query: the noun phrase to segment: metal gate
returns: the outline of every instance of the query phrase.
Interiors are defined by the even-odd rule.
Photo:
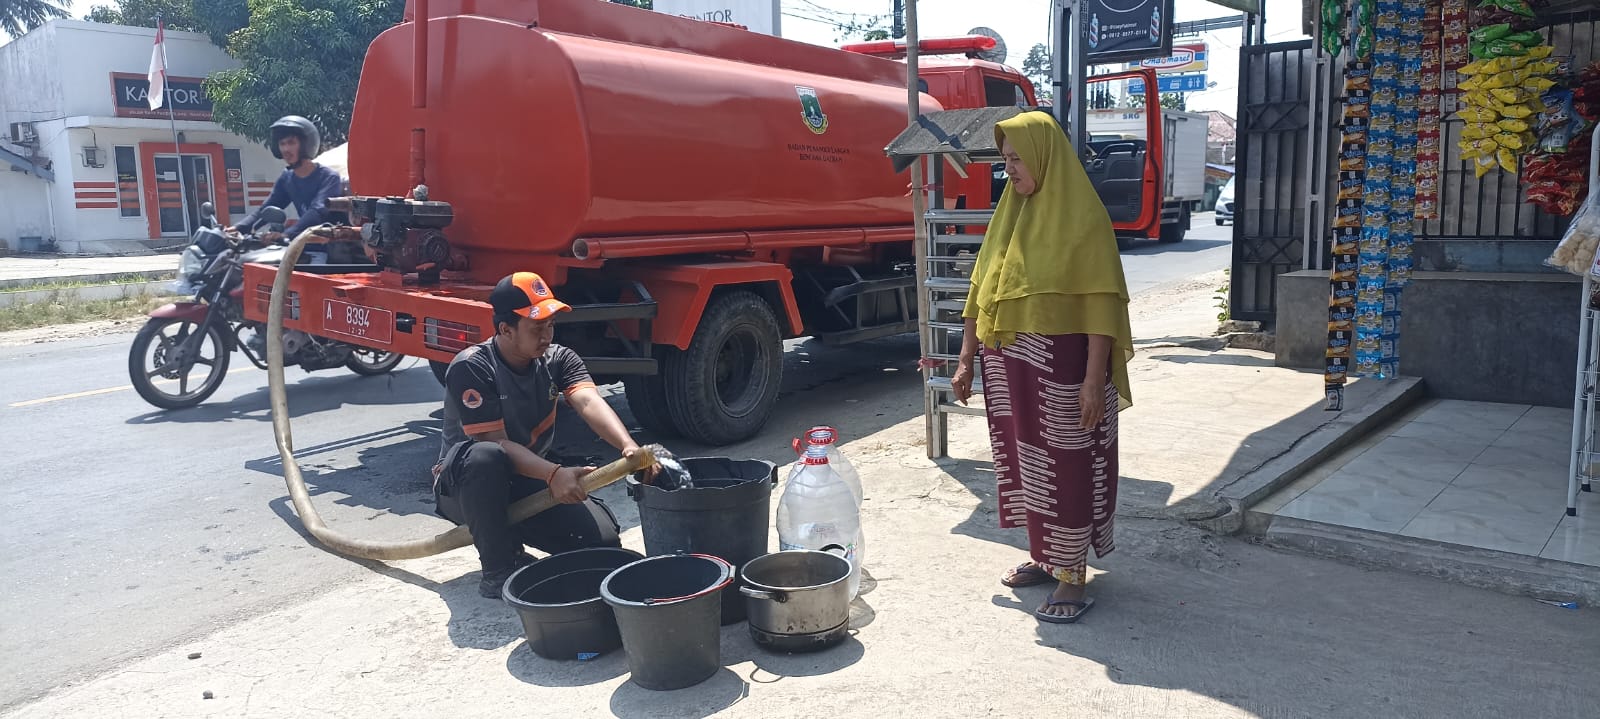
[[[1310,152],[1311,98],[1329,94],[1316,92],[1317,60],[1311,40],[1241,47],[1234,195],[1234,232],[1229,315],[1236,320],[1260,321],[1270,326],[1275,318],[1275,299],[1278,274],[1305,268],[1305,251],[1311,174],[1307,166],[1319,160]]]

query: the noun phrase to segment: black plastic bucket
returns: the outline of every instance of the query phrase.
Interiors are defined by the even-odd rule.
[[[718,557],[698,553],[649,557],[621,567],[610,574],[601,585],[601,594],[614,612],[633,682],[646,689],[661,691],[686,688],[709,679],[721,668],[720,639],[720,614],[724,591],[733,581],[733,565]]]
[[[693,478],[694,487],[669,491],[641,483],[635,478],[628,479],[628,491],[637,503],[647,555],[654,556],[682,553],[701,553],[722,558],[737,568],[755,558],[768,553],[771,499],[778,468],[774,463],[753,459],[741,460],[719,457],[699,457],[679,460]],[[746,614],[744,601],[725,601],[722,606],[722,625],[744,621]]]
[[[621,641],[613,612],[601,596],[600,588],[605,578],[617,568],[643,558],[639,553],[626,549],[602,547],[577,550],[550,556],[518,569],[504,584],[501,598],[519,614],[529,646],[537,655],[549,659],[585,659],[619,648]]]

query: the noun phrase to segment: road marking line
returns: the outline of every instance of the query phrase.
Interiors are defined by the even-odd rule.
[[[36,399],[11,403],[9,408],[20,408],[55,402],[111,393],[133,389],[132,385],[123,385],[123,386],[91,390]],[[257,369],[253,367],[242,367],[229,370],[225,375],[229,375],[239,372]],[[174,383],[178,380],[161,379],[155,381],[155,384],[169,384]]]

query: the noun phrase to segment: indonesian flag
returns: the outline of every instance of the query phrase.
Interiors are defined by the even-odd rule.
[[[166,65],[164,49],[164,23],[158,20],[158,27],[155,39],[147,77],[149,87],[147,97],[151,110],[162,108],[165,93]]]

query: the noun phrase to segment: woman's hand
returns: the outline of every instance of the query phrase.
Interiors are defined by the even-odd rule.
[[[1094,430],[1104,418],[1106,409],[1105,394],[1105,383],[1101,381],[1085,381],[1081,386],[1079,395],[1080,423],[1080,428],[1086,431]]]
[[[957,368],[951,379],[954,396],[959,403],[966,405],[972,394],[973,372],[974,358],[963,355],[959,360]]]

